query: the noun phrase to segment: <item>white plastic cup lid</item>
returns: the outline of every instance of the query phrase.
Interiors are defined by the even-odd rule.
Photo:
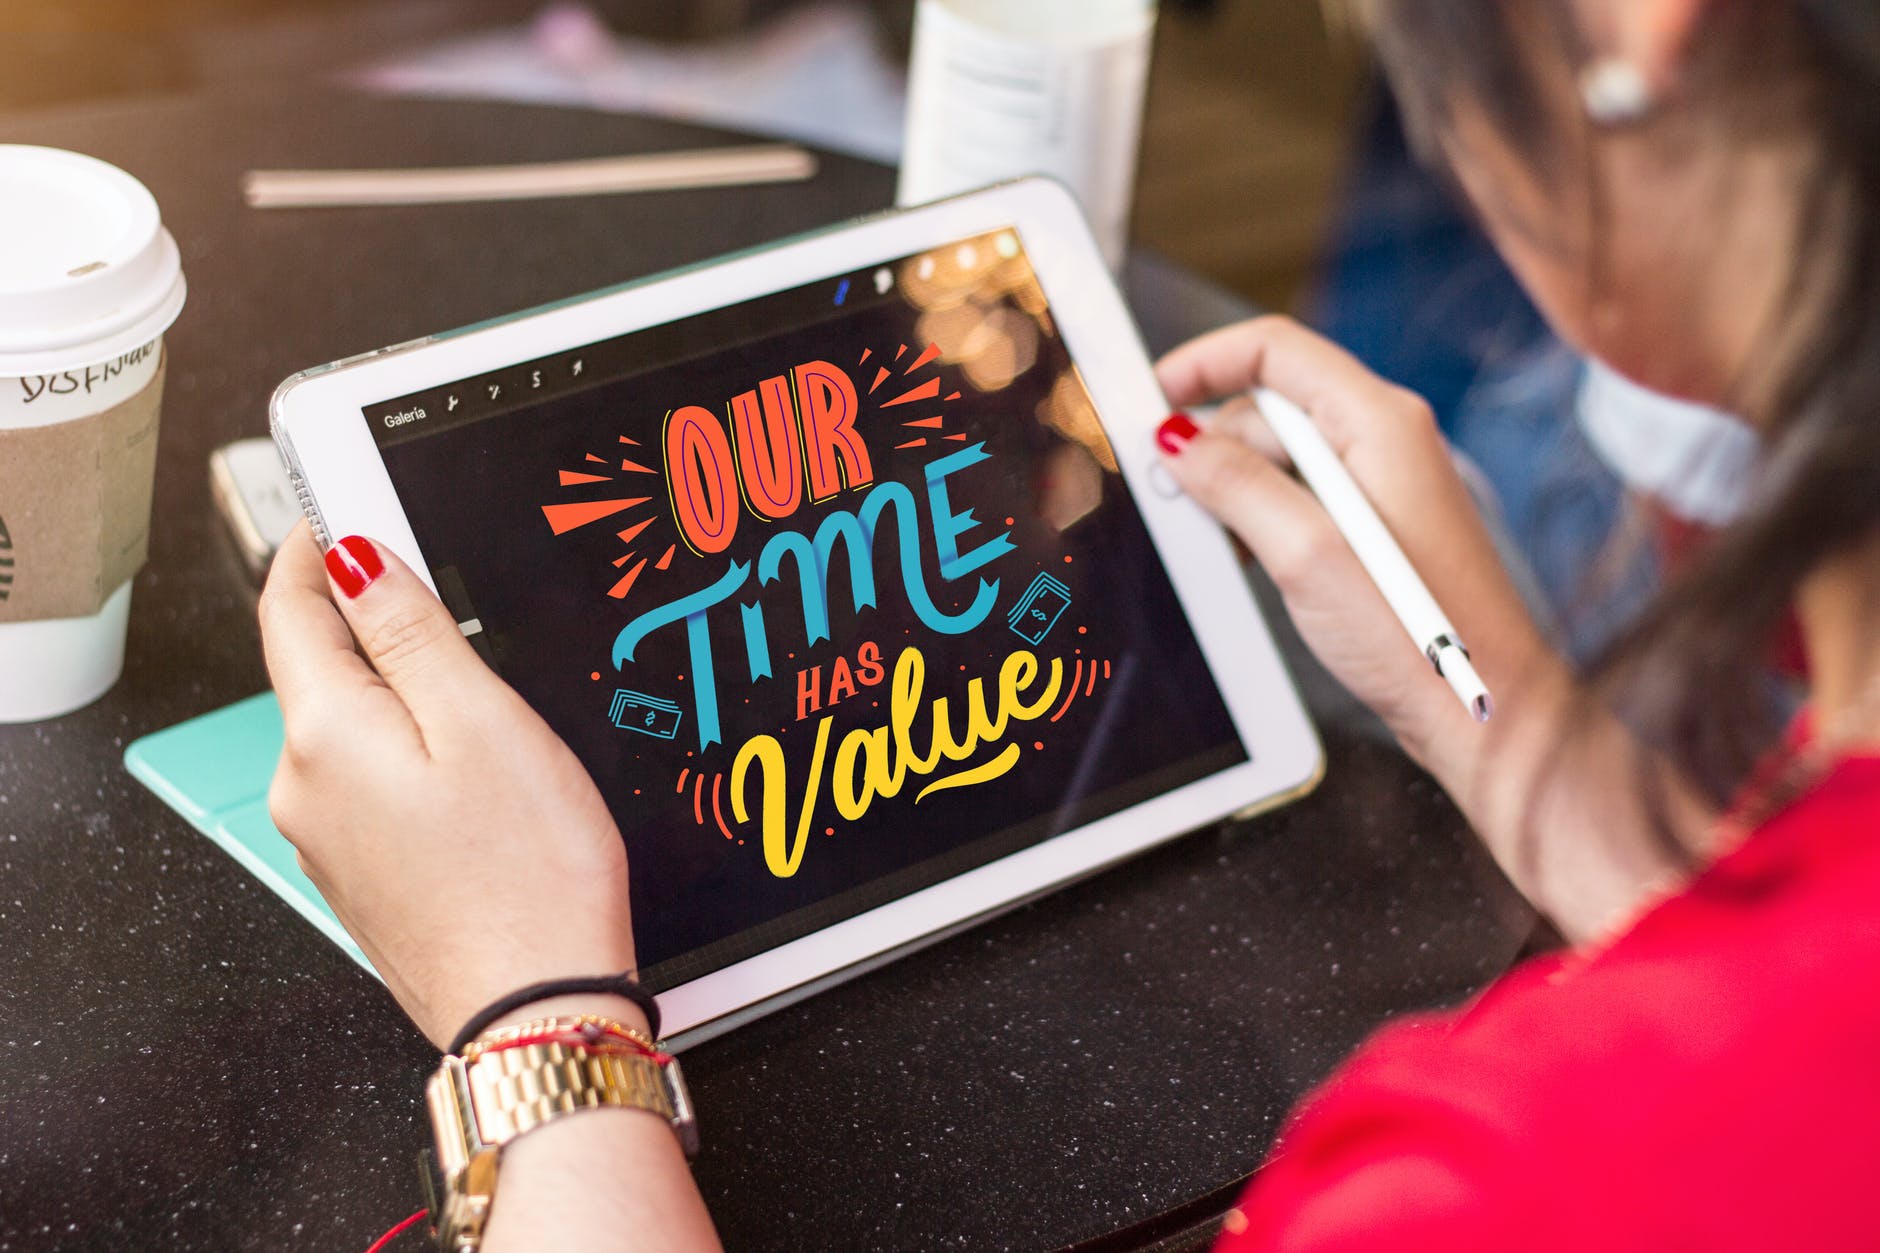
[[[104,361],[153,341],[169,328],[182,308],[186,292],[177,245],[162,225],[156,201],[140,181],[112,165],[80,154],[37,146],[0,145],[0,377],[49,373]]]

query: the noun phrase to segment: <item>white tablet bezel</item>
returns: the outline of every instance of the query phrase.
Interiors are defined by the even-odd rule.
[[[361,411],[369,405],[652,326],[904,257],[970,236],[1010,227],[1018,233],[1065,343],[1102,415],[1120,466],[1250,760],[665,991],[659,997],[668,1030],[683,1046],[1211,821],[1301,795],[1319,781],[1323,751],[1224,532],[1158,470],[1153,432],[1168,409],[1129,313],[1071,196],[1054,181],[1027,178],[915,209],[887,213],[698,266],[306,371],[283,382],[270,405],[274,432],[307,513],[321,535],[367,534],[387,544],[428,580],[428,570]]]

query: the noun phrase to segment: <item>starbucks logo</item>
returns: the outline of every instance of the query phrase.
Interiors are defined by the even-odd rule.
[[[3,518],[0,518],[0,603],[8,599],[13,578],[14,559],[12,555],[13,546]]]

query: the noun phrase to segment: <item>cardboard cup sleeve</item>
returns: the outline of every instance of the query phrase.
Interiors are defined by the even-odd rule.
[[[144,388],[116,405],[94,415],[44,426],[0,430],[0,624],[97,615],[112,594],[143,567],[147,557],[155,462],[166,360]]]

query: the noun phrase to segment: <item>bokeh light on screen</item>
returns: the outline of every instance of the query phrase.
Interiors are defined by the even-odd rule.
[[[939,346],[943,361],[960,367],[971,387],[983,392],[1000,392],[1038,365],[1042,338],[1057,336],[1044,293],[1013,231],[1000,231],[915,256],[901,265],[900,292],[919,312],[918,337]],[[1073,365],[1062,372],[1035,411],[1035,419],[1075,446],[1052,460],[1046,516],[1059,530],[1067,528],[1096,507],[1101,497],[1101,471],[1117,472],[1117,461],[1081,378]]]

